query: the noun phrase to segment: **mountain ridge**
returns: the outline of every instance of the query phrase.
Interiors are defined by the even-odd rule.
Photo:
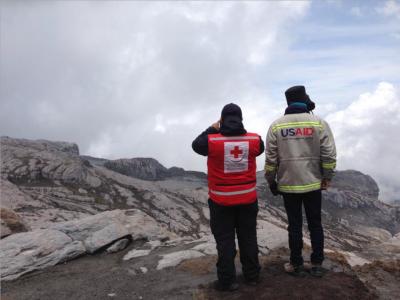
[[[1,239],[1,246],[6,244],[11,257],[4,258],[7,266],[13,254],[12,239],[30,245],[30,238],[40,237],[41,230],[61,230],[54,234],[65,242],[69,239],[61,233],[70,232],[72,224],[74,229],[73,243],[92,245],[94,241],[108,241],[106,245],[127,237],[126,231],[121,231],[117,221],[105,224],[103,229],[87,225],[91,218],[103,214],[113,214],[128,213],[134,209],[158,226],[169,236],[178,236],[175,245],[179,247],[190,241],[197,244],[176,257],[206,256],[216,252],[209,226],[207,175],[177,168],[166,168],[154,159],[142,159],[108,160],[79,155],[79,148],[73,144],[40,140],[16,139],[1,137],[1,207],[17,214],[26,225],[28,232],[16,233],[12,232]],[[400,208],[386,204],[379,200],[379,187],[371,177],[354,170],[338,171],[329,191],[323,193],[323,208],[322,212],[327,250],[341,253],[351,265],[361,265],[383,260],[400,259]],[[259,199],[258,234],[260,253],[266,255],[287,244],[286,215],[281,197],[275,197],[270,193],[262,173],[257,172],[257,187]],[[170,243],[160,237],[154,243],[169,253]],[[83,240],[74,238],[82,235],[83,228],[92,228]],[[81,254],[89,251],[76,244],[74,248]],[[305,243],[310,244],[308,232],[304,229]],[[137,249],[138,253],[151,253],[152,246],[147,250]],[[40,265],[40,255],[32,260]],[[7,225],[2,218],[2,230]],[[140,237],[135,235],[125,243]],[[35,244],[41,254],[40,245]],[[52,261],[55,265],[60,257]],[[110,161],[112,166],[105,167]]]

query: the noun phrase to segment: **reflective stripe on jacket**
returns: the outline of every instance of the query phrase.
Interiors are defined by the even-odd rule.
[[[277,179],[278,185],[278,190],[287,193],[302,193],[317,190],[321,188],[321,179],[332,179],[336,165],[336,151],[334,138],[327,122],[312,114],[306,113],[300,113],[298,114],[287,114],[272,123],[267,134],[266,147],[266,155],[265,174],[269,182]]]
[[[207,163],[208,169],[208,174],[209,196],[213,201],[221,205],[226,205],[226,206],[251,203],[257,200],[256,185],[256,157],[260,152],[260,138],[257,134],[251,133],[247,133],[239,136],[224,136],[220,134],[208,134],[208,159]]]

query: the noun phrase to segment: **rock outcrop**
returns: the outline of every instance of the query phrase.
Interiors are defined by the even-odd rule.
[[[156,160],[152,158],[133,158],[131,159],[123,159],[111,160],[104,163],[105,167],[111,170],[128,176],[146,180],[161,180],[165,179],[168,175],[168,169],[163,166]]]
[[[74,258],[85,253],[85,248],[82,242],[74,240],[66,234],[56,230],[47,229],[15,234],[2,240],[0,244],[0,267],[2,280],[12,280],[32,271],[45,268]]]
[[[204,173],[192,171],[186,171],[182,168],[174,167],[169,168],[169,169],[165,167],[156,160],[152,158],[136,158],[126,159],[108,160],[101,162],[97,160],[97,161],[92,158],[91,157],[90,161],[97,165],[101,165],[115,172],[131,177],[146,180],[155,181],[164,180],[168,178],[181,177],[185,176],[188,177],[192,177],[200,179],[206,179],[206,175]]]
[[[370,176],[354,170],[344,170],[346,171],[341,171],[336,174],[333,180],[333,186],[343,191],[350,191],[364,196],[370,198],[374,199],[378,199],[379,195],[379,188],[377,184],[374,179]]]
[[[163,255],[157,266],[157,270],[160,270],[165,268],[172,267],[179,265],[182,261],[199,257],[204,256],[204,254],[196,250],[184,250],[176,252],[175,252]]]
[[[108,160],[79,155],[77,145],[62,142],[34,141],[2,137],[1,142],[1,206],[17,214],[32,232],[16,233],[4,230],[9,235],[0,241],[2,252],[1,263],[6,279],[12,279],[31,271],[59,263],[80,255],[98,253],[107,248],[111,252],[120,251],[132,240],[134,249],[125,254],[126,263],[138,264],[130,274],[143,274],[140,268],[145,267],[150,273],[159,267],[161,273],[187,259],[198,256],[205,259],[216,254],[216,247],[209,228],[209,218],[207,185],[205,173],[187,171],[175,167],[168,169],[153,159],[140,159]],[[323,219],[327,248],[333,253],[338,253],[352,266],[380,260],[397,259],[399,251],[400,207],[386,204],[379,200],[379,188],[371,177],[356,171],[338,171],[331,189],[323,193]],[[272,196],[260,171],[257,184],[259,202],[258,239],[261,254],[266,255],[282,247],[287,247],[287,223],[282,198]],[[308,233],[304,225],[305,244],[310,245]],[[54,241],[40,242],[46,234]],[[144,245],[138,242],[143,239],[155,239]],[[176,247],[173,252],[163,248]],[[160,242],[171,236],[172,240]],[[2,215],[2,226],[6,222]]]
[[[114,243],[105,250],[109,253],[113,253],[118,252],[126,248],[130,242],[131,241],[130,238],[123,238]]]
[[[143,238],[150,239],[155,239],[165,237],[160,233],[164,230],[159,226],[157,221],[139,210],[133,209],[129,210],[118,210],[108,211],[92,216],[77,220],[73,220],[68,222],[57,223],[49,228],[60,231],[70,236],[73,240],[80,241],[84,244],[85,248],[88,253],[93,253],[103,247],[123,237],[129,237],[135,240]]]
[[[109,246],[115,241],[119,241],[123,238],[128,236],[130,240],[147,239],[163,239],[175,236],[166,230],[160,227],[154,219],[138,210],[133,209],[131,210],[117,210],[104,212],[97,215],[77,220],[55,224],[48,229],[41,229],[23,233],[17,233],[9,236],[1,240],[0,247],[1,280],[10,280],[15,279],[26,273],[64,262],[86,253],[90,254],[102,248]]]
[[[32,229],[47,228],[51,223],[76,219],[99,213],[106,210],[119,208],[124,209],[137,208],[142,210],[177,233],[183,233],[196,235],[205,228],[207,221],[203,213],[203,208],[206,204],[206,198],[202,198],[198,206],[193,205],[199,196],[206,193],[206,189],[192,190],[201,186],[205,187],[204,174],[196,172],[189,172],[174,168],[172,170],[170,179],[165,181],[145,181],[112,171],[102,166],[105,162],[100,159],[94,164],[95,158],[79,157],[77,149],[72,146],[68,149],[67,144],[55,142],[14,139],[3,137],[1,141],[1,170],[2,206],[9,209],[14,209],[27,223]],[[154,163],[161,166],[160,170],[168,170],[159,164]],[[178,177],[183,171],[185,176]]]
[[[32,141],[23,139],[14,139],[6,137],[1,137],[1,154],[2,158],[1,165],[1,175],[9,180],[13,182],[30,182],[40,180],[59,180],[69,183],[80,183],[84,179],[85,173],[82,160],[79,157],[79,153],[77,145],[63,142],[54,142],[43,140]]]

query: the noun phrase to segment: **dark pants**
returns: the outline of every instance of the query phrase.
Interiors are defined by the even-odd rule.
[[[283,193],[284,203],[288,219],[289,246],[291,254],[290,259],[291,264],[296,265],[303,265],[302,249],[303,247],[302,232],[302,226],[303,222],[302,211],[302,203],[304,205],[308,226],[310,233],[312,247],[311,262],[315,264],[321,264],[324,259],[324,236],[321,221],[321,190],[298,194]]]
[[[236,280],[236,273],[234,261],[236,255],[235,230],[237,235],[238,240],[243,274],[246,280],[254,280],[258,278],[260,270],[258,258],[258,250],[256,230],[256,221],[258,210],[258,201],[248,205],[226,206],[221,206],[209,199],[210,217],[210,222],[211,230],[216,241],[218,254],[217,269],[218,280],[223,284],[230,284]]]

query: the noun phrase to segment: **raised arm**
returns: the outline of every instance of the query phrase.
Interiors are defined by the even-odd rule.
[[[192,143],[192,149],[197,153],[201,155],[206,156],[208,155],[208,134],[213,134],[218,133],[218,130],[215,128],[211,126],[208,128],[197,137]]]

